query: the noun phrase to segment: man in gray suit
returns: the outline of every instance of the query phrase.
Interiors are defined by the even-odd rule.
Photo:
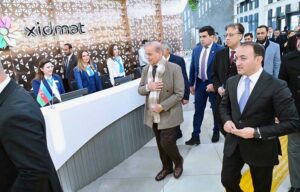
[[[178,179],[181,175],[183,170],[183,159],[179,152],[176,143],[176,127],[183,122],[183,115],[181,103],[184,93],[184,82],[181,69],[178,65],[173,65],[163,59],[163,52],[161,43],[155,41],[146,44],[145,48],[149,63],[143,70],[141,79],[138,90],[140,95],[146,96],[145,110],[144,115],[144,123],[154,131],[159,152],[163,167],[154,179],[158,181],[162,180],[169,174],[173,172],[173,162],[175,166],[174,173],[174,177]]]
[[[277,78],[279,73],[281,61],[280,47],[279,44],[273,42],[268,39],[268,27],[264,25],[260,25],[262,26],[257,27],[256,31],[257,39],[257,43],[259,43],[264,46],[265,50],[265,54],[263,62],[263,69],[274,77],[276,77]]]

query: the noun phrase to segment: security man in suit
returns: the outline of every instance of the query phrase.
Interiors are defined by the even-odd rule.
[[[68,92],[69,92],[77,89],[73,71],[74,67],[78,66],[77,65],[77,58],[74,54],[72,50],[72,45],[68,43],[64,45],[63,50],[63,51],[65,55],[63,58],[63,67],[64,71],[63,78],[62,77],[64,87],[67,93]]]
[[[300,31],[295,35],[297,38],[297,49],[283,56],[283,58],[279,74],[279,78],[286,81],[291,91],[297,107],[298,113],[300,116],[300,58]],[[300,133],[294,133],[289,135],[288,136],[288,152],[290,181],[292,186],[289,192],[300,192],[300,137]]]
[[[183,170],[183,159],[179,152],[176,143],[176,127],[183,122],[183,115],[181,101],[184,94],[184,82],[181,70],[179,66],[167,62],[163,57],[162,47],[161,43],[154,41],[155,42],[150,42],[145,45],[146,54],[150,64],[143,68],[142,75],[138,90],[140,95],[146,96],[144,119],[144,123],[154,131],[162,165],[162,169],[155,178],[158,181],[162,180],[169,174],[173,172],[174,177],[178,179],[181,175]],[[173,171],[173,162],[175,166]]]
[[[212,63],[215,56],[223,47],[215,43],[214,42],[215,33],[214,29],[210,26],[205,26],[199,29],[200,45],[195,47],[193,50],[191,63],[190,68],[189,83],[191,94],[195,95],[195,111],[193,119],[193,132],[191,136],[191,139],[185,142],[186,145],[196,145],[200,144],[200,137],[201,127],[203,119],[207,101],[208,98],[213,112],[214,118],[214,124],[213,131],[212,142],[217,142],[219,139],[219,128],[218,123],[216,117],[216,106],[215,91],[213,87],[211,76],[212,68]]]
[[[171,47],[168,43],[164,42],[162,45],[163,51],[163,55],[164,59],[170,62],[178,65],[181,67],[182,73],[184,80],[184,96],[181,102],[183,104],[181,105],[185,105],[188,104],[189,100],[189,93],[190,95],[189,84],[186,69],[185,61],[182,57],[175,55],[171,53],[172,48]],[[179,125],[176,129],[177,129],[177,139],[182,137],[182,132]]]
[[[226,30],[225,39],[227,47],[217,53],[214,59],[213,64],[211,77],[212,79],[214,89],[216,93],[217,118],[219,129],[223,134],[225,137],[226,133],[225,131],[224,133],[223,127],[221,124],[221,120],[220,116],[219,107],[218,107],[221,101],[222,96],[224,95],[225,91],[226,82],[228,78],[237,74],[236,64],[234,58],[237,47],[239,46],[242,39],[243,39],[243,35],[245,30],[242,24],[238,23],[234,23],[226,26],[225,29]]]
[[[260,44],[254,43],[243,43],[236,51],[236,63],[238,75],[229,78],[226,84],[226,90],[220,106],[221,117],[224,124],[224,129],[227,133],[224,146],[224,152],[221,176],[222,183],[228,192],[238,192],[242,191],[239,185],[241,177],[241,170],[245,163],[249,165],[254,188],[254,192],[266,192],[271,191],[273,166],[279,163],[278,156],[281,152],[280,143],[278,137],[284,135],[300,130],[300,122],[295,104],[290,91],[287,86],[286,82],[277,79],[263,70],[262,64],[264,53],[264,48]],[[275,124],[275,117],[279,119],[279,123]]]
[[[4,72],[2,64],[0,62],[0,146],[0,192],[62,192],[58,177],[50,156],[47,146],[45,124],[43,116],[39,107],[30,95]]]

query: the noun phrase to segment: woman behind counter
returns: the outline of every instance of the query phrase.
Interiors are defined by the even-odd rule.
[[[87,50],[80,50],[78,54],[78,62],[77,66],[73,69],[75,79],[77,83],[77,89],[86,88],[88,89],[88,93],[93,93],[102,90],[102,84],[98,74],[100,74],[97,69],[97,65],[93,63],[92,62],[90,58],[89,53]]]
[[[35,96],[37,97],[39,90],[41,82],[43,81],[43,83],[51,95],[52,95],[60,99],[60,94],[66,93],[65,92],[65,90],[63,86],[62,80],[60,76],[56,74],[53,74],[54,65],[47,59],[43,59],[39,62],[38,66],[38,70],[35,77],[32,82],[33,91]]]
[[[108,51],[108,56],[107,65],[110,78],[111,83],[114,87],[115,83],[115,79],[121,78],[125,76],[125,72],[124,65],[122,59],[119,55],[119,53],[118,46],[115,44],[113,44],[109,46]]]

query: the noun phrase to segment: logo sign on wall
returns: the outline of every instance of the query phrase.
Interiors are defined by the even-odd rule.
[[[0,19],[0,49],[5,49],[9,47],[10,46],[16,46],[17,42],[16,40],[19,38],[20,38],[20,34],[21,33],[17,32],[18,27],[12,25],[12,21],[10,17],[6,16],[5,16],[1,18]]]
[[[32,27],[25,27],[26,35],[28,37],[44,36],[48,36],[53,35],[51,36],[68,34],[72,35],[77,34],[82,34],[86,33],[83,28],[86,26],[81,23],[70,25],[58,25],[54,26],[50,21],[47,26],[40,26],[42,25],[38,22],[36,22],[36,25]]]

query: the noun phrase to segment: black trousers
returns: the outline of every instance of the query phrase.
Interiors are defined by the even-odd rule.
[[[226,190],[226,192],[242,192],[242,191],[239,185],[242,175],[241,176],[241,171],[245,163],[241,157],[239,148],[238,146],[232,156],[228,157],[227,158],[224,154],[223,160],[223,164],[222,168],[221,177],[222,183]],[[258,167],[250,165],[249,166],[254,189],[254,192],[269,192],[271,191],[272,179],[273,166],[265,167]]]
[[[165,170],[173,170],[173,163],[177,166],[181,164],[183,159],[179,152],[178,148],[176,144],[176,140],[177,132],[176,128],[177,127],[160,130],[157,129],[157,125],[155,122],[153,125],[153,129],[155,136],[159,152],[160,158],[162,162],[163,168]]]

